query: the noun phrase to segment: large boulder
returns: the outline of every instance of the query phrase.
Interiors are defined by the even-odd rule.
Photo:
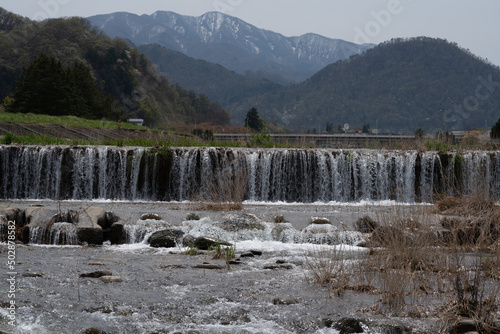
[[[90,245],[102,245],[104,240],[103,228],[99,225],[99,221],[104,225],[105,216],[106,212],[102,209],[93,207],[95,208],[82,208],[78,211],[77,222],[76,224],[77,228],[77,236],[78,242],[82,243],[86,243]]]
[[[85,209],[81,208],[78,212],[76,217],[75,222],[78,228],[96,228],[103,229],[96,223],[95,225],[92,219],[86,211]]]
[[[331,221],[328,218],[324,217],[311,217],[311,219],[310,224],[321,225],[331,225]]]
[[[332,327],[339,331],[340,334],[362,333],[364,333],[364,330],[362,326],[362,321],[352,318],[344,318],[339,320],[332,326]]]
[[[73,228],[65,228],[64,233],[73,233],[76,229],[77,241],[81,243],[86,243],[92,245],[103,245],[103,230],[100,224],[104,224],[106,212],[102,209],[94,207],[82,208],[77,211],[72,210],[62,211],[51,210],[44,207],[30,207],[25,209],[25,216],[27,225],[23,228],[22,237],[24,242],[29,242],[32,235],[37,235],[37,240],[32,240],[33,242],[42,243],[55,243],[59,244],[57,240],[51,240],[51,235],[50,230],[65,223]],[[33,233],[34,229],[37,232]]]
[[[93,225],[93,227],[97,228],[99,226],[104,229],[105,228],[109,228],[107,225],[106,214],[107,214],[105,210],[103,208],[99,207],[91,206],[93,207],[89,207],[83,208],[83,209],[90,219]]]
[[[300,232],[300,240],[305,243],[320,244],[337,245],[340,241],[340,235],[337,227],[329,224],[311,224],[306,227]]]
[[[141,220],[162,220],[162,218],[159,214],[155,213],[146,213],[141,215]]]
[[[198,237],[194,242],[194,247],[195,247],[201,250],[209,250],[217,246],[218,245],[228,246],[232,246],[232,244],[228,242],[223,241],[208,237],[205,237],[201,236],[203,237]]]
[[[49,209],[44,207],[29,207],[24,210],[25,212],[26,224],[31,228],[39,227],[43,228],[47,228],[49,224],[59,211]]]
[[[58,212],[55,210],[48,209],[44,207],[38,206],[32,206],[34,207],[29,207],[24,210],[24,214],[25,220],[26,225],[22,229],[21,237],[21,241],[25,243],[29,243],[32,232],[36,228],[39,232],[40,240],[36,241],[43,243],[48,241],[43,239],[46,237],[44,231],[48,229],[53,222]]]
[[[12,221],[16,222],[16,226],[20,226],[19,217],[20,217],[22,212],[19,208],[6,206],[0,206],[0,217],[4,217],[6,221]]]
[[[124,231],[124,225],[121,223],[113,223],[110,229],[110,238],[111,244],[115,245],[118,244],[123,244],[125,241],[126,237]]]
[[[122,238],[124,238],[123,233],[123,225],[121,225],[121,230],[119,230],[113,229],[113,225],[121,219],[112,212],[106,212],[104,217],[105,221],[104,225],[101,225],[103,229],[104,240],[107,241],[111,241],[112,244],[118,244],[122,243]]]
[[[103,239],[103,232],[102,228],[82,227],[78,228],[77,229],[77,239],[79,243],[86,243],[89,245],[102,245],[104,240]]]
[[[177,246],[177,245],[182,243],[182,239],[184,235],[183,231],[172,229],[165,230],[159,231],[152,234],[148,241],[151,247],[159,248],[161,247],[168,248],[172,248]]]

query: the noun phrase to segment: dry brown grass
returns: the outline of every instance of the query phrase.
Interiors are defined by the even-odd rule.
[[[448,231],[448,237],[444,238],[441,247],[447,252],[441,256],[446,258],[442,271],[447,277],[447,281],[451,282],[451,295],[443,313],[443,320],[451,327],[464,317],[475,321],[478,333],[500,333],[500,328],[494,324],[494,316],[500,302],[500,208],[496,206],[493,198],[486,192],[478,189],[473,191],[472,195],[452,196],[444,197],[436,201],[437,212],[445,216],[441,222],[441,227]]]
[[[450,231],[451,234],[446,241],[450,247],[455,245],[472,250],[491,251],[495,252],[499,246],[498,241],[500,237],[500,208],[495,203],[494,199],[486,194],[477,191],[474,195],[464,195],[459,197],[449,196],[440,199],[435,203],[438,213],[445,216],[441,223],[442,227]]]
[[[381,310],[386,308],[409,315],[416,316],[422,313],[421,309],[422,301],[428,299],[434,292],[433,275],[441,266],[441,258],[436,255],[436,249],[437,235],[434,230],[434,221],[428,206],[402,206],[396,207],[390,212],[379,214],[375,220],[378,226],[373,232],[368,244],[372,249],[369,256],[364,260],[363,266],[369,272],[361,273],[356,273],[360,282],[365,282],[369,279],[368,284],[375,287],[381,298],[379,306]]]
[[[479,194],[475,194],[473,195],[464,195],[459,197],[453,196],[448,196],[438,200],[435,203],[440,213],[446,215],[453,215],[465,217],[476,216],[481,216],[494,214],[499,215],[500,213],[500,209],[495,206],[495,202],[491,197]]]
[[[436,204],[438,212],[445,215],[440,226],[427,219],[429,212],[424,212],[408,218],[397,218],[409,216],[399,211],[397,215],[386,217],[379,217],[379,221],[385,222],[372,234],[372,244],[379,247],[369,259],[378,269],[378,290],[382,297],[381,303],[388,306],[392,309],[407,310],[409,314],[418,309],[418,305],[429,296],[440,295],[440,300],[448,300],[441,316],[448,326],[461,317],[470,318],[478,324],[477,329],[479,333],[497,333],[498,329],[494,323],[494,316],[500,302],[500,240],[500,211],[492,199],[485,195],[446,197],[439,200]],[[437,231],[443,228],[449,232],[448,238],[438,238]]]
[[[375,293],[380,295],[380,301],[368,308],[374,312],[395,314],[412,317],[434,317],[442,320],[443,332],[450,333],[453,324],[465,318],[477,324],[478,333],[500,333],[498,312],[500,303],[500,210],[493,199],[485,194],[442,197],[435,203],[435,207],[415,205],[401,206],[382,211],[370,220],[363,218],[356,228],[375,226],[367,245],[371,253],[361,259],[353,261],[354,265],[342,266],[338,262],[346,259],[337,252],[310,257],[306,263],[315,282],[329,285],[331,291],[353,290],[362,293]]]
[[[498,247],[500,240],[497,243],[497,245],[496,252],[493,254],[489,254],[484,257],[482,262],[481,265],[481,269],[485,274],[485,276],[496,281],[500,283],[500,247]]]
[[[342,245],[337,245],[335,246],[316,246],[306,254],[306,265],[313,281],[320,284],[325,284],[327,285],[331,295],[335,295],[340,296],[349,287],[349,279],[351,275],[347,270],[346,259],[347,255],[346,251]]]
[[[445,196],[445,197],[438,199],[434,204],[436,205],[438,212],[443,212],[456,208],[460,205],[461,201],[458,197],[452,196]]]
[[[498,311],[500,300],[500,286],[498,277],[491,277],[489,273],[489,268],[485,268],[485,264],[489,266],[492,264],[481,255],[472,261],[469,256],[456,250],[451,252],[450,251],[449,256],[451,260],[446,268],[448,275],[448,279],[452,284],[452,294],[443,312],[443,320],[452,326],[461,319],[466,318],[474,320],[476,324],[476,330],[480,333],[500,333],[500,329],[495,322],[494,314]]]

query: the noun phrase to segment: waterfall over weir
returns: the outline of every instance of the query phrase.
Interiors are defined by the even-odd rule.
[[[195,200],[201,198],[200,194],[212,191],[215,186],[224,189],[238,186],[245,191],[245,199],[252,201],[283,202],[344,202],[394,200],[401,202],[431,202],[435,193],[448,194],[477,191],[487,192],[498,200],[500,196],[500,152],[489,152],[477,151],[442,154],[435,152],[354,150],[300,149],[183,148],[171,148],[70,147],[0,146],[0,199],[63,199],[86,200],[99,199],[122,200],[171,201]]]

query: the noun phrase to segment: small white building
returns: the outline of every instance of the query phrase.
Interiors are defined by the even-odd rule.
[[[144,119],[128,119],[128,122],[135,125],[142,126],[144,125]]]

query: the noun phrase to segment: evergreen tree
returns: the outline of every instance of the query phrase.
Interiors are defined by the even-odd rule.
[[[68,82],[67,87],[72,91],[70,99],[79,103],[73,103],[69,106],[71,114],[87,118],[100,118],[104,117],[110,119],[115,119],[120,118],[119,111],[111,109],[115,100],[109,95],[104,95],[100,90],[89,70],[81,63],[75,65],[67,70],[67,78]]]
[[[325,129],[327,133],[331,134],[332,133],[334,132],[334,128],[333,123],[331,123],[327,122],[326,129]]]
[[[112,109],[114,100],[109,96],[105,96],[99,89],[89,70],[82,64],[77,64],[72,67],[64,69],[61,63],[55,59],[44,54],[40,54],[28,67],[24,69],[20,79],[16,85],[16,89],[13,95],[13,102],[7,106],[7,111],[13,112],[43,114],[59,116],[64,115],[72,115],[80,117],[99,119],[103,117],[110,119],[119,119],[121,111]]]
[[[490,133],[490,137],[494,139],[499,139],[500,137],[500,118],[492,128]]]
[[[265,122],[260,116],[258,113],[257,109],[253,107],[247,113],[245,120],[245,126],[246,126],[258,132],[260,132],[264,130],[265,126]]]
[[[364,124],[362,128],[362,133],[368,134],[369,132],[370,134],[371,129],[369,124]]]
[[[60,62],[41,53],[28,67],[24,69],[20,79],[16,85],[16,89],[13,96],[14,102],[8,106],[7,111],[11,112],[30,113],[56,115],[61,115],[65,106],[63,101],[67,98],[68,91],[65,88],[65,73]]]

